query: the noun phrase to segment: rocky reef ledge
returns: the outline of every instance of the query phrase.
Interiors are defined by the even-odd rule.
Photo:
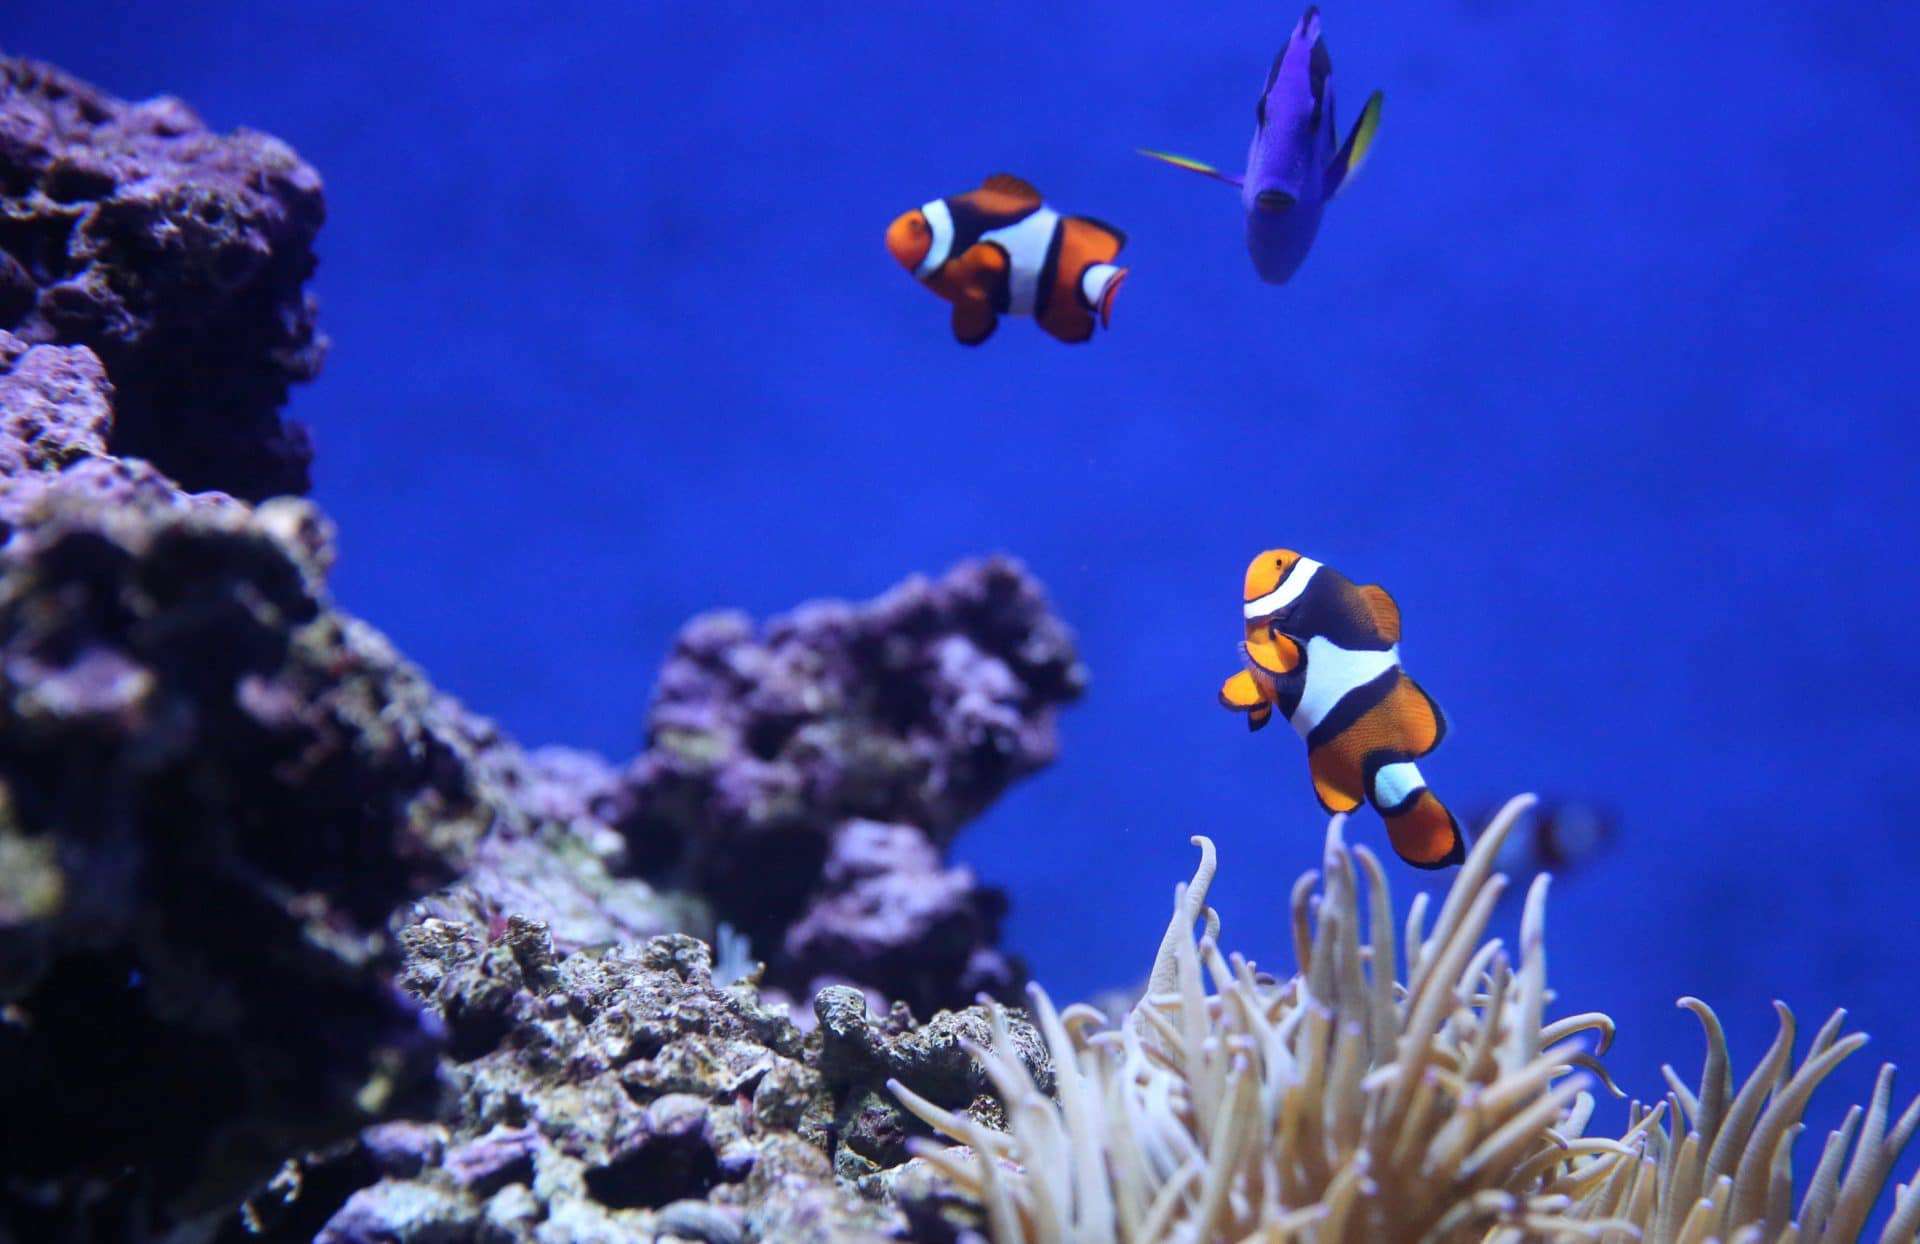
[[[325,346],[305,284],[324,207],[320,177],[281,142],[260,134],[213,135],[177,100],[124,103],[43,64],[0,58],[0,1106],[0,1240],[566,1240],[952,1238],[970,1213],[906,1158],[911,1120],[880,1087],[892,1077],[939,1104],[997,1122],[999,1108],[959,1042],[988,1033],[974,996],[1015,997],[1025,974],[997,945],[1003,898],[945,855],[965,823],[1056,754],[1055,716],[1085,682],[1070,635],[1018,563],[990,558],[903,583],[869,604],[817,603],[762,624],[730,612],[694,619],[673,645],[647,712],[647,747],[623,766],[572,749],[525,749],[430,684],[375,628],[335,607],[325,587],[337,533],[305,491],[309,438],[278,412],[289,384],[315,375]]]

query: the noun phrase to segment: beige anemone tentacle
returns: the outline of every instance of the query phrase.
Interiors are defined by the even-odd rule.
[[[1708,1054],[1697,1086],[1664,1067],[1667,1091],[1648,1105],[1634,1104],[1619,1139],[1586,1135],[1594,1111],[1589,1079],[1614,1088],[1600,1060],[1614,1037],[1613,1021],[1595,1011],[1548,1018],[1545,878],[1528,887],[1514,956],[1486,932],[1507,881],[1493,869],[1499,847],[1531,800],[1512,800],[1479,837],[1432,918],[1425,893],[1396,921],[1385,871],[1370,850],[1345,843],[1342,817],[1329,826],[1319,867],[1291,889],[1288,906],[1298,974],[1277,982],[1220,947],[1220,920],[1206,902],[1218,858],[1205,837],[1193,879],[1180,887],[1142,999],[1117,1029],[1084,1005],[1057,1012],[1037,986],[1031,993],[1034,1018],[1053,1060],[1055,1095],[1044,1094],[1014,1050],[1004,1015],[996,1013],[991,1044],[971,1051],[1005,1106],[1005,1133],[892,1086],[904,1106],[961,1150],[920,1145],[930,1164],[980,1203],[996,1244],[1239,1244],[1243,1242],[1505,1244],[1566,1240],[1653,1244],[1836,1244],[1857,1239],[1920,1118],[1920,1101],[1894,1117],[1891,1067],[1883,1069],[1871,1100],[1828,1136],[1798,1196],[1792,1160],[1806,1105],[1822,1080],[1866,1041],[1834,1013],[1796,1061],[1794,1016],[1781,1004],[1779,1035],[1752,1074],[1736,1085],[1721,1024],[1703,1001],[1680,1000],[1702,1023]],[[1920,1229],[1920,1178],[1898,1188],[1881,1242],[1913,1244]]]

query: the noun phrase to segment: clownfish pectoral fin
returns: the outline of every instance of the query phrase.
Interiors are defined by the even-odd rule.
[[[1289,675],[1300,666],[1302,659],[1301,649],[1292,639],[1276,631],[1249,628],[1249,634],[1243,647],[1250,662],[1271,675]]]
[[[1170,165],[1207,176],[1238,188],[1243,184],[1242,178],[1221,171],[1207,164],[1185,157],[1149,149],[1136,149],[1139,154],[1159,160]]]
[[[1323,182],[1323,199],[1330,200],[1354,178],[1368,157],[1379,128],[1383,97],[1381,91],[1375,91],[1370,97],[1340,150],[1325,171]]]
[[[1272,705],[1263,703],[1250,711],[1248,715],[1248,728],[1250,732],[1258,731],[1266,726],[1271,720],[1273,713]]]
[[[1466,853],[1465,839],[1452,813],[1424,786],[1399,808],[1381,812],[1391,844],[1398,855],[1409,864],[1422,869],[1435,869],[1463,863]]]
[[[1265,698],[1258,684],[1250,671],[1243,669],[1224,681],[1219,692],[1220,703],[1228,709],[1239,712],[1249,712],[1265,705]]]
[[[1010,173],[994,173],[986,178],[981,189],[1005,194],[1034,206],[1039,206],[1043,200],[1037,189],[1024,179]]]
[[[1364,601],[1384,641],[1390,644],[1397,644],[1401,638],[1401,617],[1397,604],[1385,589],[1375,584],[1362,585],[1357,589]]]
[[[963,345],[976,346],[987,340],[997,328],[998,317],[989,304],[982,299],[967,299],[954,304],[952,315],[952,328],[956,340]]]
[[[1332,748],[1321,747],[1309,750],[1310,772],[1316,798],[1329,814],[1349,813],[1359,807],[1363,800],[1362,791],[1358,789],[1357,776],[1340,772],[1341,760]]]

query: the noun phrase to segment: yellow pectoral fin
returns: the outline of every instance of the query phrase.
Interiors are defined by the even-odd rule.
[[[1268,630],[1250,627],[1245,647],[1248,658],[1257,666],[1271,675],[1284,675],[1293,672],[1301,663],[1301,653],[1297,644],[1287,636]]]
[[[1241,712],[1250,712],[1264,705],[1264,697],[1251,672],[1247,670],[1242,670],[1225,680],[1220,689],[1219,698],[1222,705],[1231,710]]]
[[[1248,727],[1250,732],[1260,730],[1269,723],[1273,715],[1273,705],[1264,703],[1251,710],[1248,717]]]

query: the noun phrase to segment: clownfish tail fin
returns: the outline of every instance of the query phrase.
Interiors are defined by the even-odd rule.
[[[1458,821],[1430,790],[1423,788],[1398,808],[1382,812],[1391,844],[1398,855],[1409,864],[1422,869],[1436,869],[1461,864],[1466,858],[1466,842]]]
[[[1402,859],[1418,868],[1435,869],[1464,862],[1466,841],[1456,818],[1427,787],[1416,763],[1402,752],[1380,751],[1369,757],[1365,766],[1368,796],[1384,820],[1392,847]]]

